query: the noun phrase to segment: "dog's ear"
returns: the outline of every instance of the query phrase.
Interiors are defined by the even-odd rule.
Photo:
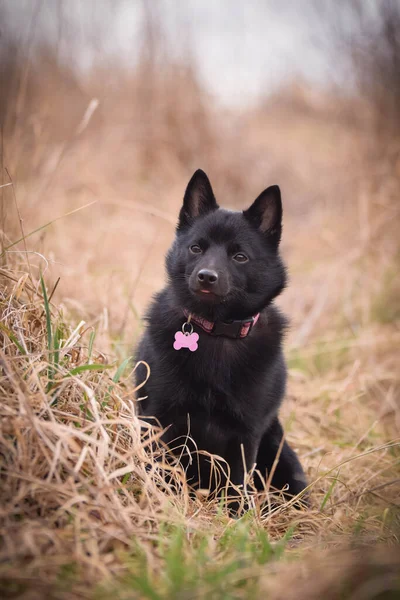
[[[203,170],[198,169],[191,178],[185,192],[183,204],[180,212],[178,224],[178,230],[186,226],[190,226],[197,217],[202,216],[219,208],[215,198],[209,179]]]
[[[269,239],[274,246],[278,247],[280,241],[282,229],[282,206],[280,189],[278,185],[274,185],[269,187],[260,194],[250,207],[250,208],[243,212],[246,219]]]

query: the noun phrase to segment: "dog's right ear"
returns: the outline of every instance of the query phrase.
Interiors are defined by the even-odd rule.
[[[210,182],[205,172],[200,169],[198,169],[191,178],[185,192],[183,204],[179,215],[178,230],[191,225],[195,219],[219,208],[218,207]]]

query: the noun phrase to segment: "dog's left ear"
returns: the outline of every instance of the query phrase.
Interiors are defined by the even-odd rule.
[[[281,239],[282,225],[282,206],[281,195],[279,186],[275,185],[269,187],[260,194],[250,207],[250,208],[243,212],[246,219],[261,232],[265,235],[270,242],[277,248]]]
[[[195,219],[206,214],[211,211],[218,209],[218,205],[215,199],[213,191],[209,180],[205,172],[200,169],[198,169],[191,178],[185,192],[183,204],[180,212],[178,224],[178,230],[186,226],[190,226]]]

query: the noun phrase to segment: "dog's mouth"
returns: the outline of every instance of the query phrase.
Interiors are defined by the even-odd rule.
[[[200,299],[208,303],[214,303],[223,301],[223,296],[209,289],[205,288],[201,288],[197,289],[191,290],[193,295],[199,299]]]
[[[199,290],[195,290],[195,294],[202,297],[203,296],[208,296],[211,298],[218,298],[219,296],[220,295],[208,289],[197,289]]]

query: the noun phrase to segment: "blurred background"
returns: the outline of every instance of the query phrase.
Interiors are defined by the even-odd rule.
[[[245,3],[235,0],[173,2],[136,0],[0,0],[1,138],[1,202],[2,246],[9,248],[3,262],[24,245],[10,246],[21,236],[20,213],[25,235],[40,229],[26,240],[31,269],[43,269],[49,282],[61,279],[54,298],[72,318],[83,318],[103,332],[103,345],[126,356],[140,328],[140,318],[152,295],[164,282],[164,254],[171,241],[185,186],[195,169],[204,168],[210,177],[218,202],[227,207],[243,209],[269,184],[280,184],[285,208],[283,248],[292,282],[280,301],[291,318],[290,348],[301,348],[317,336],[341,333],[347,338],[365,332],[374,341],[377,327],[399,324],[398,244],[400,163],[400,5],[398,1],[349,0],[255,1]]]
[[[392,544],[387,551],[389,562],[399,553],[400,510],[400,0],[0,0],[0,274],[12,281],[2,297],[2,427],[6,551],[0,549],[0,563],[10,556],[17,559],[9,578],[46,586],[56,577],[72,597],[89,597],[106,575],[132,572],[125,596],[130,599],[139,574],[148,598],[179,597],[168,592],[179,578],[180,597],[189,597],[183,573],[189,564],[204,570],[204,556],[210,556],[211,576],[216,562],[226,599],[225,580],[230,572],[238,586],[235,599],[253,587],[251,570],[242,555],[245,542],[238,528],[238,560],[225,553],[225,531],[219,508],[192,503],[183,493],[173,501],[146,471],[135,432],[132,377],[123,373],[142,327],[141,318],[153,294],[164,285],[164,257],[174,235],[178,211],[191,174],[199,167],[208,173],[220,205],[236,209],[246,208],[267,185],[280,184],[284,206],[282,251],[289,270],[289,286],[278,300],[291,321],[284,350],[289,368],[288,390],[280,413],[290,445],[297,451],[312,487],[309,514],[271,511],[262,523],[271,539],[290,540],[292,551],[286,572],[259,563],[265,585],[277,587],[271,598],[383,598],[391,580],[368,562],[368,551],[383,541]],[[361,570],[349,555],[332,556],[332,569],[319,562],[322,551],[362,543]],[[30,284],[38,287],[41,270],[53,304],[53,332],[39,292],[31,308],[27,299]],[[121,464],[138,459],[144,474],[144,504],[139,493],[142,479],[122,477]],[[53,376],[48,360],[63,366],[62,391],[53,396],[53,388],[42,382]],[[112,382],[121,380],[111,401],[110,371],[90,369],[93,360],[119,365]],[[153,592],[136,544],[138,538],[153,573],[165,569]],[[218,597],[208,592],[212,580],[199,579],[196,597]],[[207,531],[209,555],[190,531]],[[185,532],[174,538],[169,526],[184,519]],[[59,343],[74,346],[60,364]],[[23,596],[25,600],[61,596],[41,592]],[[351,595],[345,577],[353,577],[358,591]],[[281,556],[268,542],[268,560]],[[133,557],[120,554],[122,539]],[[169,555],[163,539],[171,531]],[[242,587],[242,570],[251,588]]]

